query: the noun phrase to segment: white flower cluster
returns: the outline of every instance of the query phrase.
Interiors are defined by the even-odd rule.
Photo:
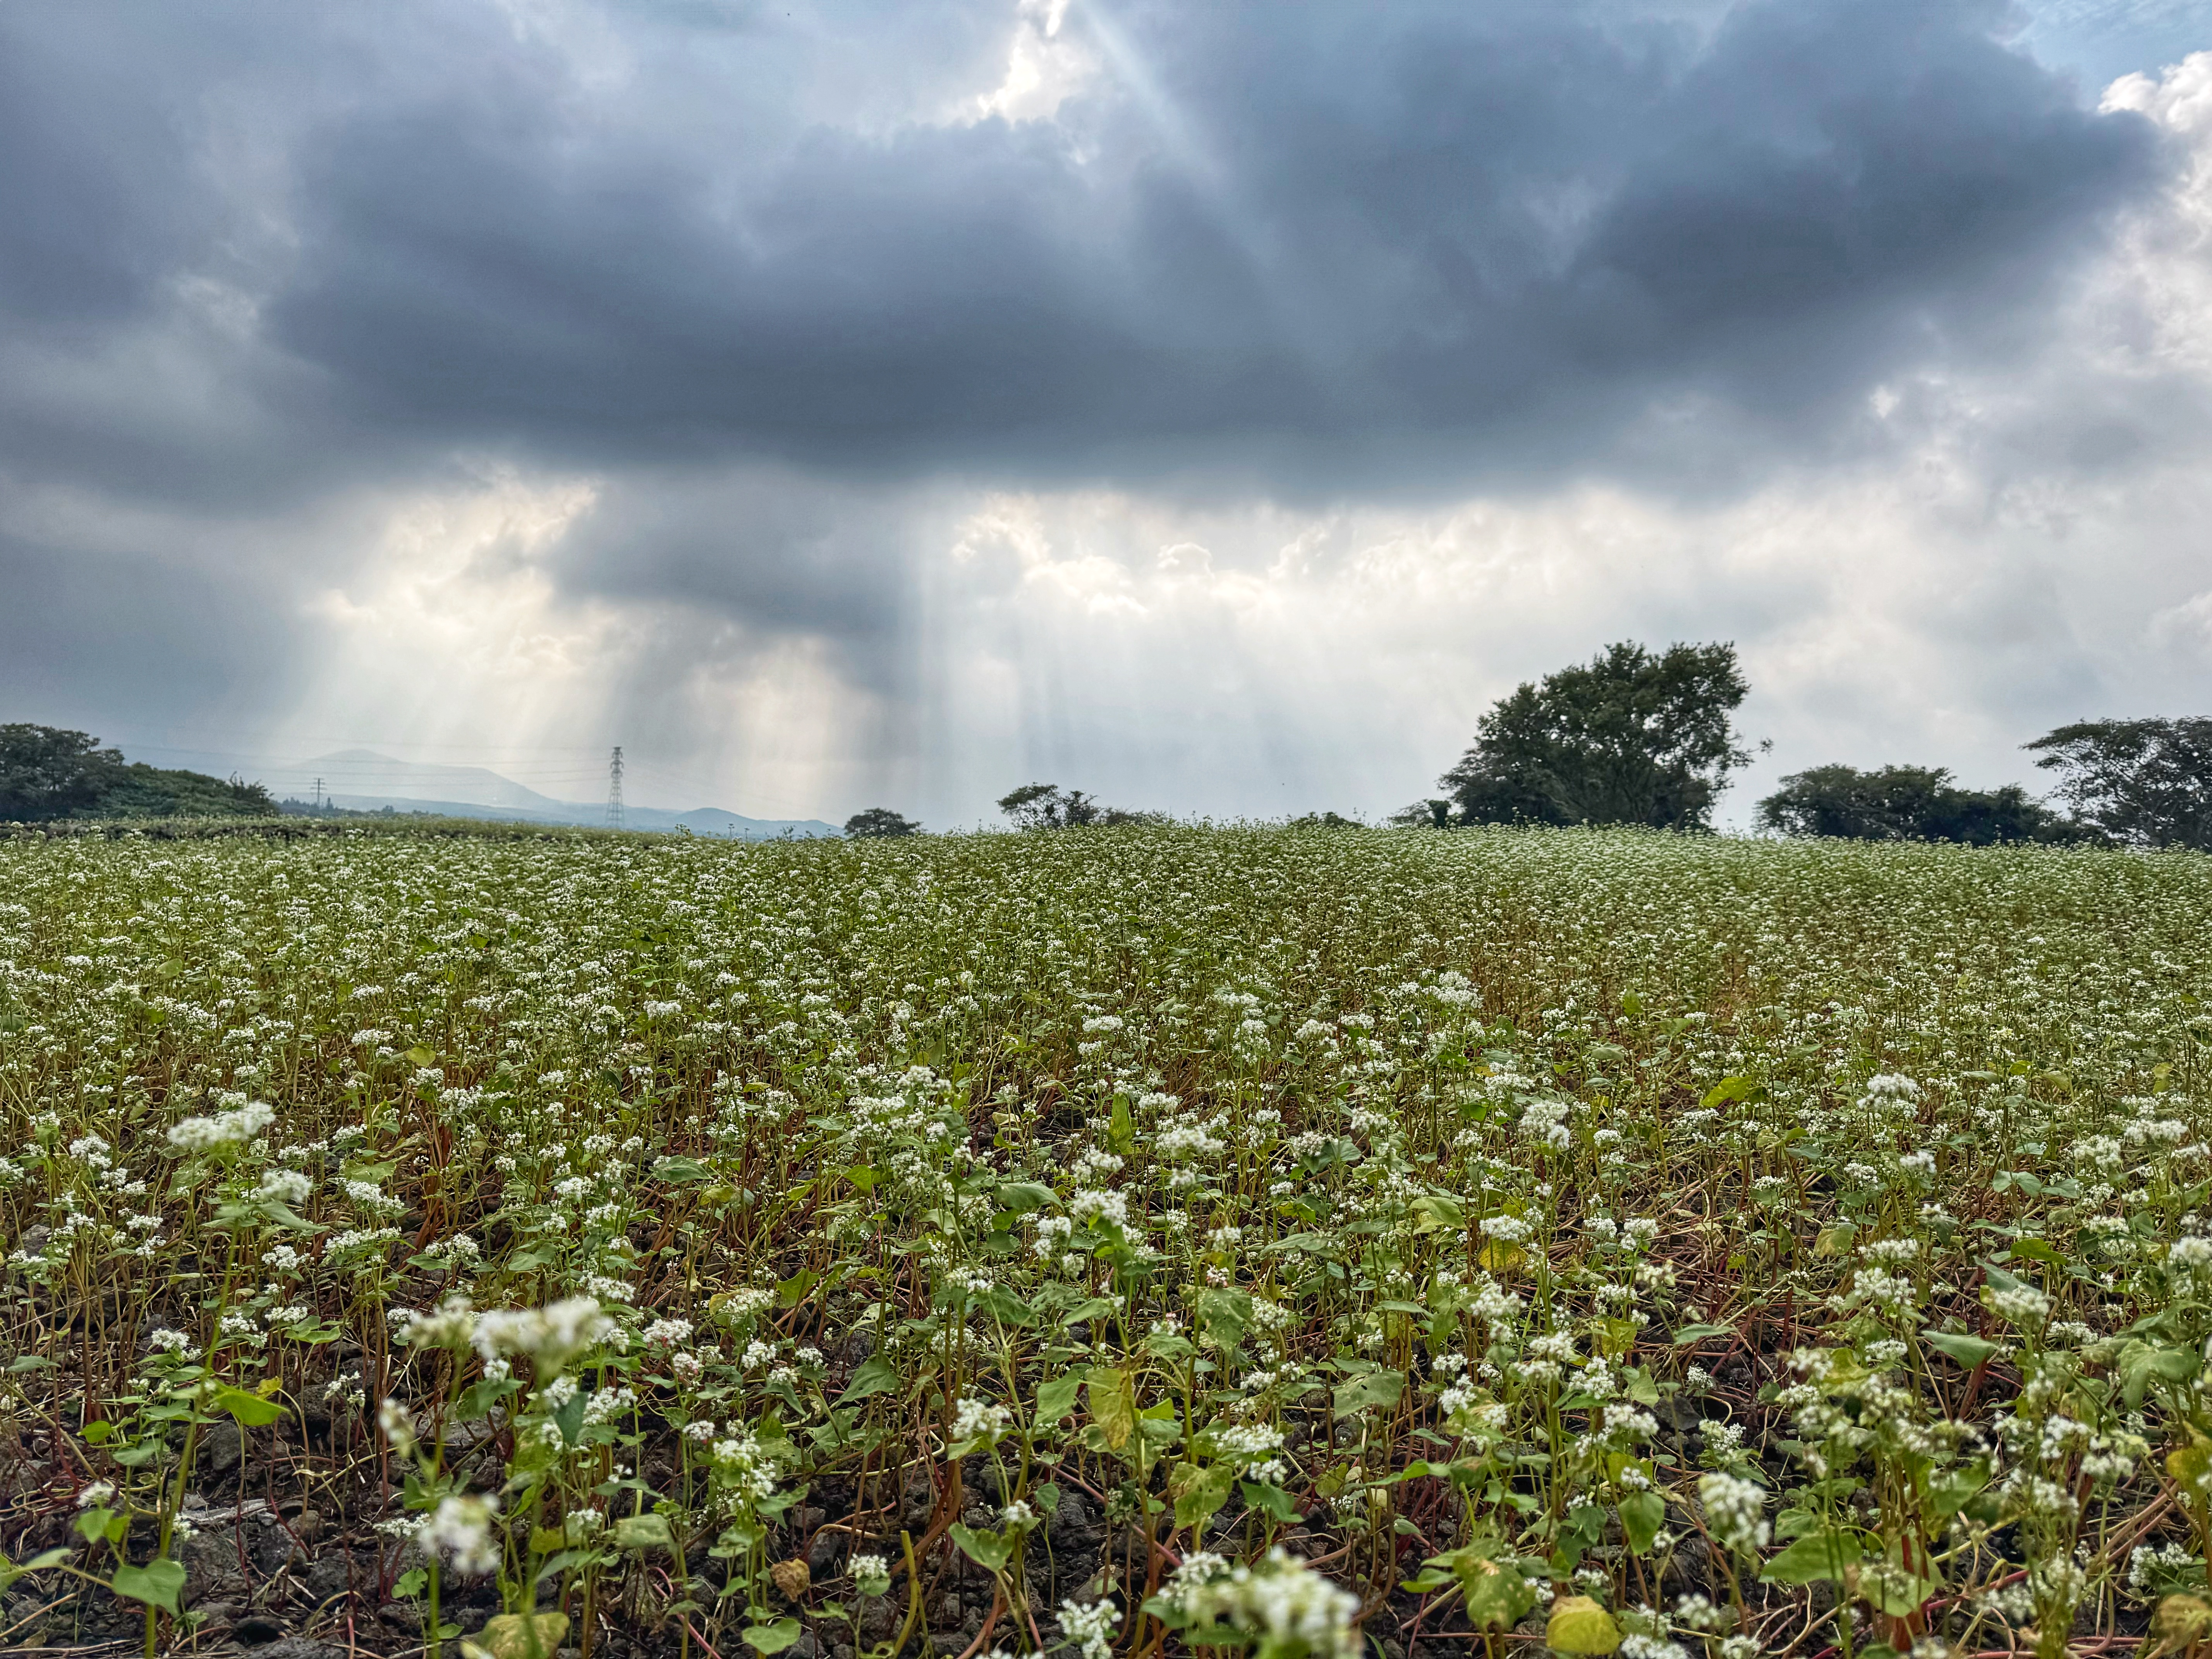
[[[170,1145],[185,1152],[204,1152],[243,1144],[263,1133],[274,1121],[275,1109],[265,1102],[252,1101],[229,1111],[216,1115],[188,1117],[170,1127],[167,1137]]]
[[[300,1204],[308,1197],[313,1189],[313,1182],[304,1174],[295,1170],[273,1169],[265,1172],[257,1190],[257,1196],[291,1205]]]
[[[848,1571],[856,1594],[866,1599],[879,1599],[888,1595],[891,1585],[890,1571],[885,1558],[878,1554],[861,1553],[852,1556],[848,1565]]]
[[[778,1466],[775,1458],[750,1431],[732,1425],[727,1436],[712,1445],[713,1470],[717,1487],[747,1507],[764,1502],[775,1494]]]
[[[1112,1632],[1121,1621],[1121,1610],[1103,1599],[1086,1606],[1073,1601],[1063,1602],[1058,1613],[1061,1631],[1080,1649],[1085,1659],[1110,1659]]]
[[[1709,1533],[1725,1548],[1746,1554],[1764,1547],[1770,1537],[1770,1525],[1765,1516],[1765,1491],[1757,1484],[1726,1473],[1714,1472],[1701,1474],[1697,1486]]]
[[[1521,1136],[1539,1146],[1564,1151],[1571,1145],[1571,1135],[1565,1125],[1569,1109],[1566,1101],[1555,1099],[1536,1099],[1528,1103],[1517,1126]]]
[[[957,1401],[951,1431],[952,1439],[963,1441],[978,1438],[994,1439],[1011,1426],[1012,1414],[1007,1407],[974,1397],[963,1397]]]
[[[1288,1479],[1288,1467],[1280,1455],[1285,1437],[1279,1429],[1262,1422],[1224,1426],[1215,1431],[1215,1438],[1221,1457],[1236,1464],[1241,1473],[1255,1480],[1280,1486]]]
[[[459,1350],[471,1346],[477,1334],[478,1321],[468,1298],[461,1296],[450,1297],[435,1310],[394,1309],[389,1316],[395,1338],[407,1346]]]
[[[593,1298],[583,1297],[563,1299],[542,1309],[485,1312],[478,1316],[472,1340],[479,1354],[488,1360],[504,1353],[527,1354],[544,1373],[557,1374],[585,1351],[610,1334],[613,1327]]]
[[[1231,1565],[1208,1552],[1193,1552],[1175,1572],[1166,1595],[1194,1624],[1228,1626],[1258,1639],[1261,1650],[1273,1659],[1358,1659],[1364,1648],[1357,1624],[1361,1598],[1339,1587],[1277,1546],[1257,1567]],[[1062,1628],[1068,1629],[1066,1610],[1062,1610]],[[1086,1659],[1096,1659],[1086,1645]]]
[[[497,1571],[501,1553],[492,1528],[498,1510],[496,1498],[489,1494],[481,1496],[449,1496],[441,1500],[437,1509],[416,1534],[416,1540],[426,1552],[439,1554],[454,1571],[469,1576],[480,1576]]]
[[[1077,1192],[1068,1203],[1069,1215],[1077,1225],[1088,1225],[1102,1221],[1118,1228],[1125,1228],[1128,1221],[1127,1195],[1116,1189],[1083,1189]]]

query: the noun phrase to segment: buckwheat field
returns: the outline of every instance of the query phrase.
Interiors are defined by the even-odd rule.
[[[2211,1639],[2212,1375],[2206,1050],[2212,1011],[2212,862],[2191,855],[1774,843],[1618,833],[1127,830],[750,847],[637,837],[370,835],[0,842],[0,1644],[213,1651],[855,1656],[1254,1651],[1266,1659],[1565,1653],[1662,1659],[2178,1650]]]

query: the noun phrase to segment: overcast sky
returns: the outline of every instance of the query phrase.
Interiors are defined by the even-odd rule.
[[[2033,778],[2017,745],[2069,718],[2212,711],[2212,52],[2208,8],[2166,1],[1508,0],[1253,5],[1180,0],[434,0],[365,7],[19,0],[0,7],[0,717],[84,726],[145,757],[283,763],[345,746],[492,766],[556,796],[599,793],[605,745],[626,746],[633,800],[835,818],[880,802],[948,827],[1033,778],[1179,813],[1385,812],[1429,791],[1493,696],[1614,639],[1735,641],[1754,688],[1744,724],[1775,748],[1730,797],[1734,819],[1778,773],[1829,761],[1947,764],[1977,785]]]

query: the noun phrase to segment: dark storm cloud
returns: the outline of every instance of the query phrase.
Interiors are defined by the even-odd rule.
[[[839,654],[840,672],[852,684],[883,690],[905,665],[903,650],[889,643],[905,635],[913,601],[909,588],[918,520],[932,517],[910,492],[844,483],[775,466],[693,471],[641,470],[626,472],[607,488],[550,556],[547,568],[566,589],[611,599],[672,600],[708,617],[738,617],[760,635],[805,635],[846,644]]]
[[[763,158],[657,137],[643,82],[613,112],[554,82],[544,56],[491,57],[426,99],[393,94],[315,127],[294,150],[299,257],[267,312],[273,338],[329,375],[337,404],[362,422],[589,459],[763,452],[838,468],[931,467],[1061,477],[1225,465],[1287,489],[1407,466],[1463,483],[1489,465],[1620,464],[1656,400],[1707,399],[1732,445],[1753,422],[1769,443],[1810,442],[1886,372],[2002,338],[2157,165],[2145,124],[2083,112],[2071,89],[1991,38],[1997,10],[1917,0],[1796,0],[1739,8],[1710,32],[1618,7],[1074,9],[1066,24],[1103,68],[1056,123],[916,126],[872,137],[819,127]]]
[[[1014,0],[659,6],[397,0],[368,12],[263,2],[173,9],[88,3],[0,7],[0,495],[1,690],[99,682],[99,708],[252,700],[315,654],[312,601],[375,562],[390,502],[495,472],[592,477],[599,500],[541,564],[565,595],[689,606],[701,640],[829,640],[848,679],[881,690],[908,671],[917,550],[942,553],[949,518],[931,483],[1210,484],[1218,496],[1474,493],[1601,474],[1683,490],[1734,487],[1869,442],[1863,394],[1899,372],[2002,361],[2045,331],[2054,299],[2109,219],[2166,169],[2146,122],[2089,113],[2073,88],[2002,44],[2007,14],[1972,0],[1691,0],[1292,6],[1073,1],[1064,34],[1093,64],[1052,121],[947,118],[1005,72]],[[2126,460],[2146,423],[2134,383],[2086,437],[2091,399],[2046,398],[2039,443],[2083,466]]]
[[[282,606],[270,605],[272,572],[264,565],[230,568],[179,560],[164,546],[88,549],[0,534],[0,719],[32,720],[106,732],[159,726],[166,720],[209,716],[258,725],[305,665],[303,643]]]

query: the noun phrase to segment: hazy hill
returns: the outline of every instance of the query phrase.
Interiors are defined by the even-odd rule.
[[[543,793],[485,768],[401,761],[368,750],[356,749],[331,753],[284,769],[285,777],[320,776],[325,780],[325,799],[338,808],[374,811],[389,805],[402,810],[511,821],[592,826],[605,823],[605,802],[564,800]],[[837,827],[822,820],[763,820],[713,807],[679,811],[630,805],[623,815],[627,829],[666,832],[681,827],[698,835],[751,840],[770,839],[787,834],[801,837],[836,836]]]

